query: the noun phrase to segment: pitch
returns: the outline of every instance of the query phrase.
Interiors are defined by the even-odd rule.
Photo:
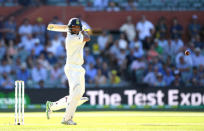
[[[77,112],[74,120],[76,121],[78,125],[74,126],[63,125],[60,123],[64,114],[61,112],[53,113],[50,120],[46,120],[46,114],[43,112],[33,112],[25,113],[25,125],[14,125],[14,113],[0,113],[0,131],[18,131],[22,130],[35,131],[62,131],[66,130],[73,131],[204,131],[204,113],[196,112],[135,112],[125,111],[121,112],[117,111],[107,112],[101,111],[103,112]]]

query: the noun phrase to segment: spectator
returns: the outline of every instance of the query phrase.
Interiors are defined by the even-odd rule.
[[[168,39],[167,42],[167,44],[163,45],[164,55],[167,56],[174,56],[175,54],[175,49],[173,43],[171,39]],[[181,45],[180,45],[181,47],[183,46]],[[178,48],[177,46],[176,48]]]
[[[195,47],[198,47],[202,49],[204,48],[204,44],[201,40],[200,35],[196,35],[195,38],[195,40],[193,42]]]
[[[49,44],[48,51],[54,53],[52,54],[57,55],[59,47],[60,49],[62,45],[61,42],[62,44],[62,42],[58,35],[56,35],[55,37],[54,35],[54,40],[53,38]],[[62,46],[62,48],[63,48],[63,47]]]
[[[155,50],[155,46],[153,44],[150,49],[147,53],[147,59],[148,61],[152,61],[154,57],[158,57],[159,55],[157,51]]]
[[[164,56],[163,58],[163,62],[164,60],[167,67],[172,67],[174,65],[171,63],[174,63],[174,59],[173,61],[172,56],[171,56],[167,55],[169,56]]]
[[[17,79],[17,76],[15,68],[14,70],[13,68],[10,72],[9,76],[12,81]]]
[[[201,73],[199,84],[200,86],[204,86],[204,73]]]
[[[101,6],[100,8],[97,8],[97,5],[95,8],[92,1],[88,1],[86,6],[85,7],[85,11],[95,11],[100,10]],[[93,1],[95,2],[97,0]]]
[[[93,56],[93,55],[90,54],[90,50],[87,46],[85,49],[85,53],[84,58],[87,64],[93,63],[91,64],[95,65],[96,64],[95,60]]]
[[[42,80],[45,81],[46,81],[47,77],[47,72],[45,68],[43,67],[42,66],[39,62],[38,64],[37,62],[36,67],[33,68],[31,72],[32,74],[32,79],[33,81],[38,83],[38,82]]]
[[[97,72],[97,74],[95,78],[95,84],[100,85],[107,84],[107,77],[106,79],[105,75],[103,75],[101,70],[99,69]]]
[[[157,52],[158,53],[161,55],[162,53],[163,55],[163,48],[157,43],[159,42],[158,39],[155,39],[154,42],[155,49]]]
[[[17,72],[17,78],[18,80],[22,80],[26,82],[30,76],[30,74],[27,68],[26,63],[22,63],[21,66],[21,67]]]
[[[161,72],[160,72],[158,73],[157,73],[156,77],[156,81],[154,82],[154,86],[162,87],[166,86],[166,82],[165,81],[163,78],[163,76]]]
[[[128,47],[127,42],[125,39],[125,38],[124,34],[121,34],[121,36],[118,42],[119,46],[119,52],[116,56],[117,60],[117,64],[120,65],[122,65],[126,59],[127,53],[127,45]]]
[[[33,58],[31,59],[36,59],[37,57],[35,55],[35,50],[33,49],[31,50],[29,55],[31,55],[29,56]]]
[[[172,84],[172,86],[179,87],[179,86],[183,86],[184,84],[181,78],[181,74],[180,74],[179,70],[175,70],[174,73],[175,78]]]
[[[51,65],[53,65],[57,63],[57,59],[52,52],[48,52],[47,57],[48,58],[46,58]]]
[[[166,45],[167,47],[168,41],[163,37],[161,35],[158,41],[158,45],[164,49],[165,47]]]
[[[11,69],[20,70],[21,68],[22,63],[23,63],[20,58],[21,57],[17,57],[15,60],[15,62],[14,60],[12,64],[9,65],[11,65]]]
[[[175,60],[176,60],[176,64],[178,64],[180,61],[180,57],[183,57],[185,62],[188,66],[193,66],[193,62],[191,54],[190,56],[186,56],[184,53],[186,49],[186,47],[182,47],[184,48],[181,48],[180,52],[177,54]]]
[[[187,62],[189,61],[185,61],[184,56],[180,56],[179,59],[179,61],[176,66],[179,70],[181,73],[182,80],[188,81],[190,78],[190,74],[191,64],[190,66]]]
[[[5,44],[3,40],[0,40],[0,60],[2,60],[6,52],[6,48]]]
[[[109,0],[95,0],[93,1],[94,3],[93,4],[94,8],[98,11],[102,11],[103,10],[108,6]]]
[[[144,70],[146,67],[146,63],[145,63],[143,58],[141,57],[142,58],[135,59],[132,63],[130,67],[131,70],[136,72],[138,70]]]
[[[42,80],[41,79],[38,83],[38,84],[37,88],[40,89],[44,88],[44,81]]]
[[[170,86],[174,80],[174,77],[172,73],[170,68],[166,68],[164,78],[164,80],[167,86]]]
[[[18,33],[20,34],[21,38],[22,39],[26,39],[24,38],[28,35],[31,35],[32,33],[32,25],[30,23],[29,18],[28,20],[27,18],[23,20],[23,24],[19,27]]]
[[[152,44],[153,46],[154,43],[153,38],[149,37],[146,37],[145,40],[142,41],[144,49],[147,50],[149,50]]]
[[[51,68],[51,74],[50,79],[53,83],[53,81],[58,82],[62,76],[63,72],[64,71],[60,69],[60,64],[56,64],[52,67],[54,68]]]
[[[0,78],[0,83],[1,87],[3,87],[5,89],[12,89],[14,87],[13,84],[14,81],[10,78],[6,72],[4,72],[1,79]]]
[[[56,56],[61,57],[61,58],[66,56],[65,47],[65,41],[61,41],[61,44],[57,47]]]
[[[177,38],[181,38],[181,36],[183,33],[183,28],[179,23],[176,17],[175,19],[174,17],[173,22],[173,23],[171,27],[171,34],[172,38],[179,37]]]
[[[31,0],[18,0],[18,3],[21,5],[25,6],[29,6],[31,4]]]
[[[145,67],[146,69],[146,64],[144,60],[144,58],[140,57],[142,58],[138,58],[133,61],[130,66],[131,73],[133,74],[133,79],[135,80],[139,83],[141,83],[144,73]]]
[[[97,38],[97,42],[99,46],[100,51],[104,51],[106,49],[108,42],[107,44],[109,37],[109,36],[107,32],[108,31],[103,31],[101,36],[100,34]]]
[[[156,67],[154,67],[154,70],[151,70],[151,67],[150,69],[146,75],[143,80],[143,82],[151,86],[155,84],[154,83],[156,80],[156,75],[158,72],[158,68]]]
[[[3,72],[10,73],[11,69],[11,65],[7,63],[9,62],[6,60],[2,60],[0,67],[0,73],[5,73]]]
[[[97,70],[94,66],[93,63],[91,63],[87,65],[86,68],[86,74],[88,83],[91,83],[89,84],[94,83],[95,77],[97,74]]]
[[[203,65],[199,65],[201,66],[198,66],[198,72],[200,73],[204,73],[204,66]]]
[[[96,63],[95,66],[97,69],[101,69],[103,62],[103,58],[102,57],[98,57],[95,59]]]
[[[114,68],[118,68],[119,70],[118,71],[121,75],[121,77],[125,77],[126,70],[127,66],[127,62],[126,58],[128,54],[127,53],[127,49],[126,51],[127,45],[126,44],[124,45],[120,45],[119,49],[120,47],[120,51],[119,55],[116,56],[117,62],[117,67],[115,64]]]
[[[129,49],[131,49],[135,48],[135,45],[136,43],[139,44],[140,50],[143,50],[143,45],[141,41],[137,39],[139,38],[135,37],[134,41],[130,41],[129,45]]]
[[[162,61],[161,61],[159,57],[155,57],[151,60],[153,61],[149,61],[156,67],[154,68],[157,68],[159,72],[163,72],[160,70],[163,69]]]
[[[200,36],[200,38],[203,38],[200,40],[204,41],[204,26],[202,26]]]
[[[93,43],[91,47],[93,55],[93,56],[98,57],[100,54],[101,53],[98,43],[94,43],[94,45]],[[102,53],[104,53],[103,51]]]
[[[45,44],[45,36],[46,28],[44,24],[43,23],[43,19],[40,17],[39,16],[36,20],[36,24],[34,24],[32,28],[32,32],[40,41],[40,43]]]
[[[201,65],[204,65],[204,57],[201,53],[200,47],[199,49],[198,46],[195,50],[195,54],[192,54],[192,58],[193,62],[192,61],[194,67],[195,65],[197,67]]]
[[[33,2],[32,0],[32,5],[38,7],[46,3],[47,0],[34,0]]]
[[[109,73],[108,65],[105,61],[104,63],[103,61],[101,69],[103,75],[107,78],[109,77],[108,74],[109,76],[108,72]]]
[[[12,59],[15,55],[16,57],[17,51],[17,50],[15,46],[14,47],[14,43],[11,39],[9,42],[8,50],[7,50],[9,57],[12,57]]]
[[[110,81],[111,84],[119,84],[121,82],[120,78],[117,74],[117,71],[116,70],[112,70],[111,72]]]
[[[174,55],[175,53],[176,55],[179,51],[184,45],[183,41],[180,39],[178,38],[180,37],[175,37],[174,41],[173,39],[172,42],[172,46]]]
[[[4,38],[3,37],[3,33],[6,31],[4,27],[4,16],[0,15],[0,39]]]
[[[165,17],[162,16],[162,18],[161,16],[156,26],[156,38],[165,38],[167,34],[167,30],[169,30],[167,28],[166,21]]]
[[[32,69],[34,65],[33,61],[34,63],[34,61],[31,56],[28,56],[26,60],[27,66],[29,69]]]
[[[55,16],[51,19],[53,20],[49,23],[56,24],[63,25],[63,22],[60,21],[58,17],[59,16]]]
[[[191,22],[188,26],[188,30],[190,37],[190,38],[194,38],[194,36],[199,35],[201,28],[201,26],[198,22],[198,16],[194,14],[193,16],[192,14],[192,21]]]
[[[110,60],[112,57],[113,59],[117,57],[115,56],[118,56],[120,52],[119,43],[118,39],[117,41],[114,42],[114,45],[112,45],[109,51],[110,56]],[[126,44],[124,41],[124,46]],[[121,45],[122,45],[122,44],[121,43]]]
[[[190,64],[189,66],[188,61],[187,62],[184,58],[184,56],[180,55],[182,56],[177,56],[178,62],[177,60],[176,67],[181,71],[179,72],[185,71],[189,71]]]
[[[139,40],[145,40],[146,37],[151,37],[153,35],[154,31],[154,26],[150,21],[149,22],[143,14],[141,18],[141,19],[136,25],[136,31],[139,33],[137,33],[139,36]]]
[[[124,8],[125,8],[126,11],[131,11],[136,10],[137,3],[135,2],[133,1],[135,0],[128,0],[127,3]]]
[[[193,67],[193,71],[190,78],[190,83],[192,83],[192,86],[199,86],[200,85],[201,75],[199,75],[198,68],[197,67]]]
[[[127,37],[130,42],[133,41],[134,41],[135,37],[136,37],[136,33],[134,25],[132,21],[132,17],[131,16],[127,16],[126,20],[126,24],[125,22],[120,28],[120,31],[125,33]]]
[[[110,4],[109,5],[106,10],[109,12],[113,11],[116,12],[120,11],[120,8],[119,8],[117,3],[112,1],[108,3]]]
[[[4,24],[6,30],[7,30],[5,34],[5,37],[7,42],[11,40],[13,41],[16,40],[16,32],[17,28],[16,30],[16,24],[15,17],[13,16],[11,16],[8,21],[5,22],[5,26]]]
[[[35,52],[35,56],[39,56],[44,49],[43,45],[41,43],[40,45],[40,40],[38,39],[37,38],[34,44],[33,48]]]
[[[109,33],[108,38],[106,45],[105,50],[109,50],[114,44],[115,40],[114,42],[113,36],[114,35],[110,34]],[[103,52],[101,53],[106,55],[106,52]]]
[[[133,54],[135,58],[139,58],[143,57],[144,53],[143,49],[139,47],[141,46],[140,43],[136,42],[138,43],[135,43],[134,54]]]
[[[46,60],[44,54],[41,53],[39,57],[38,58],[37,62],[41,65],[42,65],[42,67],[48,70],[51,70],[52,66],[50,64],[47,59]]]
[[[120,36],[118,43],[119,44],[119,48],[122,49],[127,49],[128,45],[128,41],[126,35],[123,33],[121,33]]]
[[[39,39],[33,38],[33,35],[32,34],[28,34],[27,37],[23,37],[21,40],[21,43],[19,43],[19,46],[23,46],[24,47],[26,51],[31,51],[33,48],[36,42],[37,44],[39,41]]]
[[[17,49],[18,52],[16,57],[20,58],[20,60],[25,62],[30,53],[31,52],[29,52],[25,50],[23,45],[19,45],[18,44]]]

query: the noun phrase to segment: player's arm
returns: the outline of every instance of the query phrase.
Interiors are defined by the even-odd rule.
[[[88,35],[87,31],[82,31],[83,37],[84,35],[83,41],[87,42],[91,40],[89,34]]]
[[[67,32],[68,30],[68,26],[66,25],[50,24],[48,24],[47,29],[47,30],[54,31],[63,32]]]

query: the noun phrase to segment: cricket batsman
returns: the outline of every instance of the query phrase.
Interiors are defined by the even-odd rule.
[[[61,109],[66,108],[66,111],[63,119],[61,123],[63,124],[70,125],[76,125],[76,124],[73,120],[74,114],[76,110],[77,107],[87,101],[88,101],[88,97],[82,97],[85,91],[85,69],[81,66],[84,62],[83,57],[83,49],[85,45],[86,42],[90,41],[90,37],[87,31],[84,30],[82,26],[80,19],[76,18],[71,18],[69,21],[68,25],[64,25],[50,24],[48,25],[47,29],[51,31],[67,32],[66,40],[65,45],[67,57],[66,59],[66,63],[64,67],[64,70],[69,83],[69,95],[64,97],[59,100],[55,102],[46,101],[46,114],[48,119],[50,119],[50,115],[52,111],[55,111]]]

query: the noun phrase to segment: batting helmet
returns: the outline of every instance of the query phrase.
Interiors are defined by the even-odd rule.
[[[68,27],[71,33],[73,31],[71,30],[73,26],[79,26],[81,31],[82,29],[82,24],[80,20],[81,19],[76,18],[72,18],[69,20]]]

